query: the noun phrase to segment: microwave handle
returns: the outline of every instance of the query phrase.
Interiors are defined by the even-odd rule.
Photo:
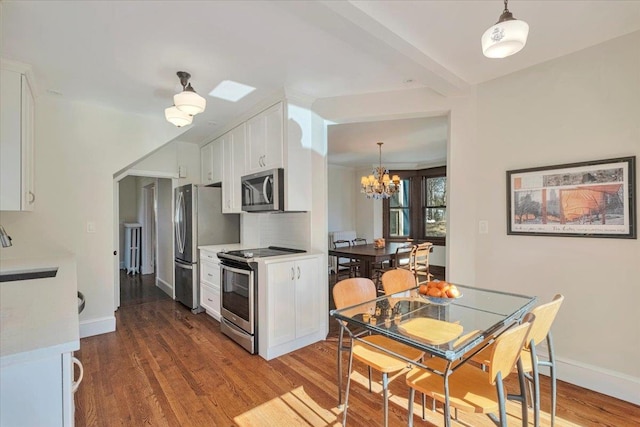
[[[272,179],[270,176],[266,176],[263,182],[263,192],[264,198],[268,205],[269,204],[273,202],[270,200],[269,199],[267,189],[268,186],[270,181],[272,181]]]

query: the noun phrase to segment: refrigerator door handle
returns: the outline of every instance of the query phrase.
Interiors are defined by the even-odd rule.
[[[187,263],[185,263],[181,261],[176,259],[175,262],[176,267],[182,268],[184,269],[193,270],[193,264]]]
[[[178,192],[178,199],[176,205],[175,223],[176,231],[176,237],[178,248],[180,253],[184,253],[185,241],[186,228],[185,219],[185,205],[184,196],[182,192]]]

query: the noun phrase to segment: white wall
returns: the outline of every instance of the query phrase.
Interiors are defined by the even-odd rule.
[[[354,169],[335,165],[328,165],[327,191],[328,195],[327,200],[328,222],[328,232],[351,230],[356,230],[356,210],[353,202],[355,199],[355,186],[356,174]]]
[[[60,246],[76,255],[78,271],[78,288],[86,296],[86,306],[81,316],[81,336],[93,335],[115,329],[114,304],[114,266],[119,259],[112,254],[117,248],[117,213],[113,210],[114,200],[113,174],[178,135],[181,131],[167,122],[160,112],[157,117],[129,114],[88,104],[70,103],[59,97],[40,97],[36,103],[36,119],[35,180],[38,202],[35,212],[2,212],[2,223],[11,233],[12,237],[24,244],[36,246],[52,243]],[[95,233],[86,233],[86,221],[95,222]]]
[[[640,403],[640,320],[638,314],[640,295],[640,240],[595,238],[506,236],[505,171],[516,169],[602,159],[640,154],[640,32],[632,34],[482,85],[478,89],[478,146],[475,161],[482,165],[473,176],[466,174],[466,178],[477,181],[476,218],[489,221],[489,234],[479,235],[475,246],[477,285],[537,295],[541,302],[549,301],[555,293],[563,293],[566,299],[554,326],[554,339],[561,364],[559,371],[560,378]]]
[[[157,226],[158,230],[157,239],[158,253],[157,251],[156,281],[159,286],[172,297],[174,281],[173,272],[174,265],[173,242],[173,227],[172,204],[173,192],[171,179],[161,179],[157,179]]]

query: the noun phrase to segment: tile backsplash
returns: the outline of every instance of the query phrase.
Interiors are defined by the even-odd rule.
[[[254,246],[258,247],[275,246],[288,247],[298,249],[309,250],[310,246],[310,216],[309,212],[286,212],[278,213],[242,214],[242,240],[243,246]]]

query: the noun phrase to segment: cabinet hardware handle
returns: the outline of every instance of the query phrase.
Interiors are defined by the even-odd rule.
[[[212,299],[208,298],[206,299],[211,302],[212,302]]]
[[[300,271],[300,267],[298,265],[297,269],[298,275],[297,273],[297,278],[300,279],[300,275],[301,275]]]
[[[35,194],[33,192],[29,191],[28,193],[30,197],[29,204],[31,204],[35,202]]]
[[[291,280],[294,280],[295,278],[295,272],[293,266],[291,269]]]
[[[210,277],[214,276],[213,275],[209,273],[207,275]]]
[[[75,393],[83,379],[83,366],[79,359],[75,358],[77,357],[72,357],[72,364],[78,366],[80,374],[78,379],[77,380],[72,382],[72,388],[71,386],[72,393]]]

